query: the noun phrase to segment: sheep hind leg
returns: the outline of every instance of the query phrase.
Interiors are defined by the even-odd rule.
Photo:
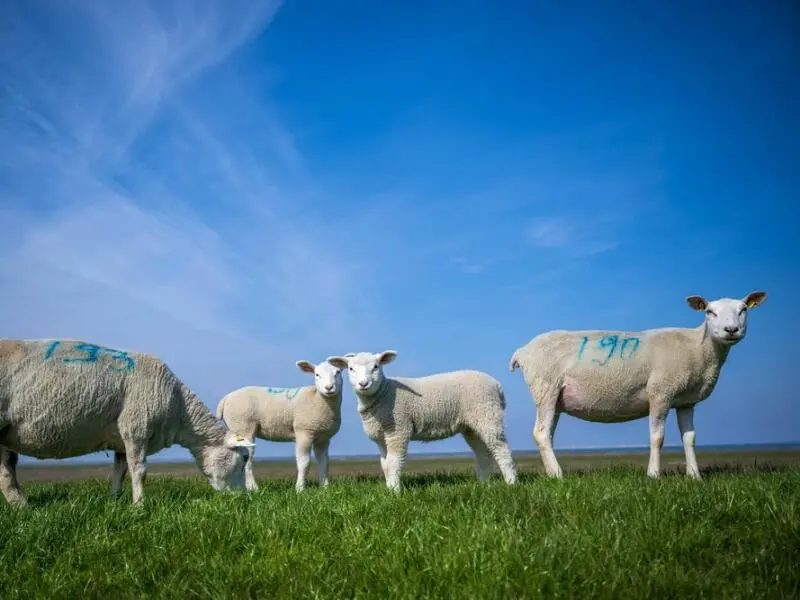
[[[15,506],[22,507],[27,506],[27,499],[18,483],[16,475],[16,467],[18,460],[18,453],[12,451],[4,447],[0,447],[0,490],[8,503]]]
[[[492,456],[487,446],[474,431],[463,432],[463,437],[474,453],[476,458],[476,474],[478,479],[483,482],[488,480],[494,464]]]
[[[550,477],[563,478],[563,472],[558,462],[554,452],[552,443],[559,416],[557,405],[560,389],[555,392],[541,397],[541,401],[537,403],[537,413],[533,433],[546,474]]]
[[[489,433],[483,432],[479,434],[484,445],[485,444],[498,467],[505,481],[509,485],[514,485],[517,481],[516,467],[504,431],[500,428],[499,430]]]
[[[111,494],[112,498],[116,498],[120,497],[123,491],[124,484],[124,480],[128,470],[127,458],[125,454],[120,452],[115,452],[111,483]]]

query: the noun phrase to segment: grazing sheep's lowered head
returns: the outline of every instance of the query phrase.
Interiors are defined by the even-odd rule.
[[[313,374],[315,378],[315,386],[318,393],[325,398],[332,398],[341,393],[343,385],[343,381],[341,373],[341,367],[337,367],[326,360],[321,363],[316,365],[306,360],[299,360],[296,364],[299,369],[306,373]]]
[[[212,487],[218,491],[231,491],[244,489],[245,485],[244,467],[249,457],[248,448],[252,448],[256,445],[241,436],[235,434],[226,428],[223,443],[214,445],[210,445],[202,450],[202,469]]]
[[[705,318],[706,332],[716,341],[727,346],[731,346],[739,342],[745,337],[747,326],[747,311],[760,305],[766,298],[766,292],[754,291],[741,300],[737,299],[723,298],[709,302],[700,296],[695,295],[687,297],[686,301],[693,310],[705,312]]]
[[[347,354],[342,357],[330,357],[326,360],[334,366],[342,369],[347,368],[349,381],[356,393],[363,396],[371,396],[377,393],[385,377],[382,367],[396,360],[397,352],[393,350],[387,350],[376,354],[368,352],[354,353]]]

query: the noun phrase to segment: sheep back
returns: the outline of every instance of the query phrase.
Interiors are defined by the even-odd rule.
[[[369,407],[361,412],[362,423],[366,434],[373,440],[399,428],[416,440],[432,440],[443,439],[467,430],[493,428],[502,423],[505,399],[501,383],[484,372],[469,370],[461,370],[414,378],[400,377],[387,378]]]
[[[154,452],[173,443],[180,427],[184,386],[163,361],[151,355],[108,348],[79,340],[50,340],[0,340],[0,444],[24,454],[40,458],[65,458],[107,449],[123,452],[122,436],[149,441],[148,452]]]

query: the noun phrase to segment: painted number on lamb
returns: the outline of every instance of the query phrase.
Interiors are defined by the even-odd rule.
[[[621,337],[618,335],[607,335],[599,338],[594,345],[595,349],[605,354],[602,360],[595,358],[591,359],[593,363],[603,366],[617,354],[620,359],[631,359],[636,353],[640,344],[640,338],[632,336]],[[589,336],[584,336],[581,341],[577,354],[579,361],[583,360],[585,352],[590,341]]]
[[[127,352],[119,350],[86,343],[71,344],[67,341],[66,345],[62,345],[62,341],[57,340],[50,345],[45,353],[44,360],[56,359],[56,350],[61,347],[58,357],[64,363],[95,363],[104,355],[109,356],[111,360],[108,365],[113,369],[120,371],[132,371],[135,367],[135,361]],[[69,351],[68,357],[63,355]]]
[[[271,394],[281,395],[285,395],[289,400],[293,399],[299,392],[301,388],[284,388],[270,387],[266,387],[266,391]]]

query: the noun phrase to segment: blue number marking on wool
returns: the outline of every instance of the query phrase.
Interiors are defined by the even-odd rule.
[[[80,353],[78,356],[66,357],[61,358],[62,363],[96,363],[102,354],[108,354],[114,362],[109,365],[112,369],[120,371],[125,370],[129,371],[135,369],[135,360],[125,351],[109,348],[87,343],[77,343],[72,348],[73,351]],[[62,340],[57,340],[50,345],[45,353],[44,360],[54,359],[56,350],[62,345]]]
[[[285,395],[289,400],[293,399],[299,392],[301,388],[288,388],[270,387],[266,387],[266,391],[271,394],[281,395]]]
[[[622,341],[622,345],[620,349],[620,357],[625,359],[624,354],[625,350],[628,344],[633,344],[633,347],[628,354],[628,358],[631,358],[637,351],[640,344],[640,339],[637,337],[627,337]]]
[[[620,336],[616,334],[601,336],[593,347],[604,352],[606,356],[602,359],[594,358],[591,359],[592,363],[604,366],[617,354],[619,358],[624,360],[632,358],[638,350],[640,343],[640,338],[635,336],[627,336],[620,340]],[[590,340],[589,336],[583,336],[577,352],[577,360],[581,362],[584,357],[585,352]],[[626,357],[625,353],[625,349],[629,349]],[[616,352],[619,347],[619,353]]]
[[[603,361],[598,360],[593,358],[591,362],[604,366],[613,356],[616,350],[619,340],[619,335],[609,335],[601,337],[597,344],[597,348],[602,350],[609,349],[605,358]]]

